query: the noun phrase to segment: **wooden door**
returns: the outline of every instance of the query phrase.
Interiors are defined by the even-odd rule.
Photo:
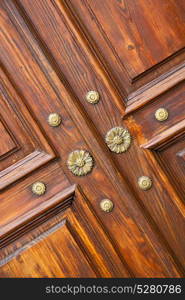
[[[185,197],[185,50],[185,0],[179,0],[39,0],[2,0],[0,17],[1,31],[1,41],[0,58],[1,63],[0,150],[0,277],[181,277],[185,275],[184,203]]]

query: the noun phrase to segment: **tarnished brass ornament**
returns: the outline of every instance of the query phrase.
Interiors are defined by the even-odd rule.
[[[39,196],[43,195],[46,191],[46,185],[42,182],[35,182],[32,186],[32,192],[37,195]]]
[[[93,166],[93,159],[89,152],[85,150],[76,150],[72,152],[69,155],[67,163],[69,170],[76,176],[83,176],[87,174],[92,170]]]
[[[99,94],[97,91],[89,91],[86,95],[86,99],[89,103],[94,104],[98,103],[99,101],[99,97],[100,99]]]
[[[60,125],[62,120],[60,115],[56,113],[51,113],[48,117],[48,122],[50,126],[55,127],[59,126]]]
[[[101,200],[100,204],[100,208],[105,212],[111,212],[113,209],[114,205],[112,201],[108,199],[105,199]]]
[[[126,152],[129,147],[131,143],[131,136],[128,130],[122,127],[115,127],[108,131],[108,132],[106,135],[105,140],[109,148],[112,152],[119,153]]]
[[[152,184],[152,180],[147,176],[142,176],[138,178],[138,183],[139,187],[143,190],[149,190],[151,188]]]
[[[164,121],[168,119],[168,115],[169,115],[167,110],[164,108],[160,108],[156,110],[155,114],[155,118],[159,121]]]

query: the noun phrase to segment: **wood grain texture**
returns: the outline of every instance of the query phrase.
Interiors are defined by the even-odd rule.
[[[15,277],[15,268],[19,269],[20,261],[23,261],[23,273],[20,269],[20,276],[39,277],[53,277],[60,276],[77,277],[89,277],[86,273],[86,266],[84,269],[79,255],[84,256],[82,259],[86,265],[90,265],[93,272],[97,277],[109,277],[113,276],[122,277],[128,277],[130,276],[115,251],[103,230],[103,228],[94,215],[92,207],[90,209],[88,201],[81,189],[72,186],[57,194],[44,204],[37,208],[37,214],[33,213],[33,217],[29,216],[26,221],[20,225],[21,230],[14,231],[15,237],[11,236],[11,242],[5,239],[1,244],[0,259],[1,270],[0,275],[2,277],[6,276]],[[37,253],[38,251],[42,256],[46,255],[51,258],[49,266],[45,261],[39,261]],[[54,231],[58,237],[53,244],[50,238]],[[70,236],[66,239],[65,230],[62,225],[65,225]],[[56,254],[55,258],[60,257],[60,264],[53,258],[53,250]],[[74,241],[79,251],[74,251]],[[23,260],[25,256],[28,257],[29,267],[27,260]],[[40,247],[40,240],[44,249]],[[37,261],[37,266],[35,269],[35,261]],[[71,209],[67,208],[72,204]],[[69,250],[68,245],[71,245]]]
[[[2,233],[4,237],[2,252],[2,276],[16,276],[16,265],[21,275],[18,257],[19,249],[23,259],[24,271],[22,276],[57,276],[136,277],[178,277],[184,274],[184,254],[185,248],[179,228],[184,228],[184,210],[181,198],[164,170],[150,151],[139,147],[148,141],[142,125],[144,113],[137,119],[137,112],[122,121],[124,108],[121,97],[125,92],[120,90],[121,85],[116,85],[115,77],[110,75],[111,69],[92,41],[88,38],[81,22],[65,1],[8,1],[1,2],[2,46],[0,58],[8,85],[4,84],[3,98],[7,100],[6,91],[17,112],[21,112],[18,116],[27,127],[34,128],[34,133],[31,137],[29,147],[32,151],[41,150],[48,154],[52,148],[52,159],[38,168],[23,176],[19,180],[3,190],[0,204],[2,209]],[[57,216],[48,214],[49,218],[35,227],[22,227],[21,235],[16,237],[16,232],[26,220],[42,215],[40,208],[57,199],[59,194],[74,183],[81,185],[77,197],[81,201],[73,201],[73,205],[64,212],[58,212]],[[69,153],[76,149],[86,149],[93,155],[95,165],[92,172],[85,177],[74,177],[66,165]],[[116,126],[128,127],[132,135],[132,144],[128,151],[120,156],[109,151],[104,141],[107,131]],[[169,90],[170,107],[176,109],[168,127],[155,125],[154,129],[151,120],[146,121],[150,124],[148,138],[170,128],[183,119],[182,113],[183,101],[178,101],[177,110],[172,97],[179,99],[179,95],[185,91],[182,82],[180,91],[178,86],[173,88],[174,94]],[[38,179],[47,183],[47,193],[40,197],[34,196],[31,192],[30,185]],[[140,175],[149,175],[154,182],[151,191],[144,192],[138,188],[137,180]],[[61,126],[52,129],[47,122],[48,115],[53,112],[60,113],[62,120]],[[114,202],[114,210],[109,215],[99,209],[100,200],[108,198]],[[97,90],[100,95],[99,103],[93,106],[86,102],[85,95],[90,90]],[[57,228],[53,235],[43,236],[39,245],[37,238],[41,233],[48,232],[49,228]],[[45,260],[46,253],[53,257],[54,274]],[[61,240],[65,246],[64,250],[58,245],[56,237],[64,229],[64,234]],[[74,263],[80,259],[84,261],[84,269]],[[164,40],[161,45],[169,55],[172,48],[167,49]],[[44,251],[43,259],[39,267],[38,255]],[[176,59],[171,59],[169,65],[166,59],[167,69],[175,63]],[[146,115],[153,111],[145,105]],[[102,21],[102,26],[109,27],[109,22]],[[65,226],[53,227],[61,224],[62,220],[66,220]],[[11,94],[16,94],[15,105]],[[29,135],[28,128],[25,133],[27,140]],[[154,62],[153,70],[157,67],[158,62]],[[167,97],[162,100],[168,106]],[[74,249],[74,255],[71,259],[71,249]],[[30,256],[30,268],[26,262]],[[28,243],[35,240],[36,246]],[[35,257],[38,267],[32,262]],[[176,6],[171,0],[170,7]],[[181,57],[179,47],[177,56]],[[62,263],[57,262],[63,256]],[[145,67],[151,63],[150,58]],[[111,0],[108,5],[114,5]],[[65,248],[69,254],[67,258]],[[140,65],[139,73],[143,66]],[[29,117],[29,123],[25,122]],[[12,89],[13,93],[8,92]]]
[[[158,135],[163,134],[163,132],[171,128],[179,123],[181,127],[184,122],[185,92],[185,82],[182,82],[174,87],[174,88],[169,90],[156,98],[146,106],[142,108],[134,113],[134,117],[137,123],[139,120],[139,124],[141,129],[141,134],[145,137],[146,141],[151,139]],[[160,108],[165,108],[168,112],[168,117],[166,121],[160,122],[155,118],[155,112]]]
[[[142,145],[143,148],[148,149],[152,149],[157,150],[167,145],[177,139],[178,137],[183,135],[185,128],[185,120],[182,120],[182,121],[169,128],[154,136],[153,138],[149,139],[147,143],[143,144]]]
[[[30,175],[23,181],[13,186],[9,189],[5,190],[1,195],[1,199],[0,206],[1,211],[0,213],[2,217],[0,224],[0,234],[1,238],[10,231],[16,227],[31,215],[32,210],[35,209],[35,213],[38,207],[44,202],[46,202],[53,196],[59,192],[63,189],[69,186],[69,183],[63,172],[59,167],[57,163],[51,165],[51,167],[44,168],[43,170],[39,170],[36,174]],[[38,195],[33,195],[31,188],[32,184],[37,181],[41,181],[45,183],[47,188],[47,192],[41,197],[36,196]]]
[[[3,124],[1,120],[0,122],[0,134],[1,138],[0,151],[0,158],[1,160],[3,156],[8,154],[10,152],[16,148],[16,144],[7,130],[9,128],[6,128]]]
[[[165,74],[161,75],[157,79],[152,81],[136,91],[136,92],[129,94],[127,101],[127,108],[126,108],[124,116],[133,112],[149,102],[156,97],[156,98],[160,95],[167,91],[174,86],[183,81],[184,81],[185,77],[185,65],[184,63],[180,65],[179,65]]]
[[[102,3],[96,0],[92,2],[87,0],[88,4],[95,13],[98,19],[100,24],[103,24],[104,30],[111,44],[128,73],[131,79],[135,78],[137,76],[176,52],[185,46],[184,32],[185,26],[182,22],[183,18],[184,6],[179,7],[177,1],[172,0],[168,1],[162,1],[158,0],[154,2],[149,0],[125,1],[110,1],[106,0]],[[174,43],[174,37],[177,42]]]
[[[122,223],[124,220],[125,209],[129,214],[131,213],[134,219],[138,220],[139,230],[143,238],[147,231],[149,240],[154,235],[155,242],[154,246],[161,248],[157,242],[158,238],[151,230],[150,226],[146,220],[146,219],[142,217],[141,209],[138,215],[138,205],[134,202],[130,192],[122,179],[116,176],[117,172],[114,165],[111,166],[110,153],[107,151],[105,146],[103,146],[105,152],[102,152],[99,142],[94,139],[94,135],[92,135],[92,121],[88,122],[87,118],[85,116],[82,112],[81,107],[80,108],[76,97],[71,98],[73,94],[68,94],[69,89],[69,85],[67,85],[68,89],[67,91],[58,79],[56,75],[52,70],[49,74],[47,70],[51,68],[43,56],[42,52],[38,46],[37,42],[30,34],[29,30],[26,26],[20,27],[22,21],[16,10],[14,15],[13,15],[15,23],[21,31],[23,30],[25,38],[27,43],[33,52],[34,48],[34,55],[37,54],[38,58],[37,62],[41,65],[41,67],[44,71],[52,85],[55,90],[61,99],[66,99],[62,102],[66,109],[70,114],[76,125],[81,132],[83,132],[83,137],[90,147],[96,162],[105,168],[106,172],[106,176],[109,175],[111,179],[114,183],[114,188],[111,188],[111,182],[106,180],[105,174],[99,172],[97,163],[91,176],[88,176],[87,181],[85,177],[84,180],[76,178],[75,181],[80,183],[90,199],[94,199],[94,204],[97,215],[102,219],[102,214],[99,208],[99,201],[104,197],[108,197],[113,198],[117,207],[114,212],[117,216],[116,227],[115,226],[115,222],[116,218],[111,216],[103,218],[103,222],[109,227],[112,221],[114,225],[110,227],[115,229],[113,234],[116,236],[117,230],[120,230],[120,221],[123,225],[122,230],[123,230],[122,234],[123,240],[116,239],[115,243],[118,247],[118,250],[130,266],[134,267],[134,272],[138,277],[143,271],[143,269],[139,263],[136,267],[137,262],[142,258],[136,259],[137,255],[141,256],[142,250],[141,244],[138,241],[138,237],[134,238],[133,234],[139,233],[136,228],[135,230],[131,229],[132,235],[132,241],[138,247],[132,246],[129,248],[123,246],[128,243],[129,245],[131,241],[129,237],[130,233],[126,233],[125,228],[132,226],[127,220],[127,216],[124,223]],[[85,103],[82,97],[79,97],[85,107],[91,111],[92,117],[96,115],[95,120],[96,118],[99,123],[102,118],[105,118],[104,122],[100,125],[103,132],[109,128],[109,123],[113,125],[113,121],[111,117],[104,109],[104,105],[96,107],[96,111],[93,111],[92,108]],[[57,149],[61,154],[64,160],[67,160],[68,153],[67,149],[71,150],[76,148],[74,141],[68,139],[68,143],[65,144],[65,150],[59,147],[60,144],[58,143]],[[144,263],[146,268],[144,272],[148,272],[148,277],[151,272],[156,274],[156,263],[155,268],[151,270],[146,259],[146,255],[143,253],[142,255],[144,259],[143,263]],[[37,15],[38,8],[36,9],[37,5],[44,5],[40,2],[35,4],[35,14],[29,16],[33,17],[37,16],[34,22],[35,26],[37,24],[36,22],[42,17],[41,14]],[[53,18],[53,23],[57,15],[55,11],[52,7],[48,10],[48,14],[45,13],[42,21],[46,21],[46,25],[48,22],[46,17],[50,14],[52,10],[54,11]],[[76,76],[75,81],[75,85],[79,82],[78,88],[75,92],[80,93],[80,90],[85,87],[80,83],[80,78]],[[108,104],[107,108],[111,105],[113,105],[107,97],[103,89],[101,89],[104,100]],[[75,56],[75,60],[72,62],[79,68],[78,60],[78,56],[73,53]],[[56,135],[52,132],[51,139],[55,139],[55,146],[57,143],[58,139],[56,139]],[[79,145],[79,136],[76,132],[73,136],[78,140],[77,144]],[[60,42],[58,47],[51,50],[56,51],[61,48],[62,42]],[[60,76],[60,78],[63,78],[55,63],[55,68]],[[102,115],[101,119],[97,119],[97,114],[99,111]],[[85,71],[81,74],[86,74],[87,71],[87,64],[85,64],[84,69]],[[117,116],[115,121],[119,122],[121,124],[120,116]],[[89,84],[85,76],[83,80],[83,84],[87,83]],[[61,28],[62,23],[58,22],[57,28]],[[69,64],[66,70],[66,76],[69,72]],[[133,248],[133,255],[131,258],[130,251]],[[69,55],[69,52],[63,52],[63,57],[64,59],[64,54]],[[58,57],[58,62],[60,62],[62,58]],[[45,6],[42,11],[44,11],[48,8]],[[42,97],[39,98],[40,104],[42,101]],[[145,234],[142,233],[144,227],[145,229]],[[146,239],[144,238],[145,241],[148,245],[150,247]],[[123,214],[118,217],[121,211]],[[71,65],[73,71],[75,67]],[[93,149],[91,148],[93,139]],[[115,175],[117,178],[116,182],[114,177]],[[26,6],[30,5],[26,2]],[[79,56],[81,52],[77,52]],[[69,63],[71,61],[66,58]],[[74,80],[74,76],[70,78]],[[106,125],[106,129],[102,125]],[[48,133],[50,136],[50,132],[48,129]],[[101,155],[104,159],[100,159]],[[73,176],[71,180],[75,180]],[[128,249],[127,255],[126,253],[126,249]],[[105,188],[102,191],[102,186]],[[58,37],[63,38],[62,35]],[[82,67],[82,60],[80,64]],[[92,77],[92,68],[91,70],[91,75]],[[125,207],[122,206],[124,202]],[[135,227],[135,220],[133,224]],[[28,44],[30,40],[31,44]],[[24,78],[20,79],[24,81]],[[65,83],[67,81],[63,79]],[[98,88],[101,88],[100,84]],[[41,115],[40,118],[44,118]],[[107,153],[107,159],[105,153]],[[168,269],[169,267],[169,261],[168,263]],[[84,147],[87,148],[86,144]],[[65,39],[66,44],[67,39]],[[83,148],[82,143],[80,143]],[[65,166],[63,165],[63,166],[65,170]],[[70,35],[67,36],[70,38]],[[116,188],[116,191],[113,190]],[[115,237],[112,239],[115,240]],[[132,262],[129,260],[132,259]],[[8,6],[10,5],[8,2]],[[50,73],[52,77],[49,75]],[[120,183],[118,180],[120,179]],[[88,184],[84,183],[88,182]],[[162,255],[163,257],[164,251]],[[61,139],[61,132],[60,137]]]
[[[73,277],[73,273],[78,277],[96,277],[94,273],[73,237],[71,233],[66,226],[63,221],[62,223],[53,228],[49,231],[44,233],[45,234],[32,242],[32,247],[28,249],[22,253],[21,257],[16,257],[3,267],[1,269],[0,273],[1,277],[46,277]]]
[[[157,154],[162,162],[165,170],[170,174],[171,179],[177,190],[181,196],[182,200],[184,200],[185,186],[184,187],[185,173],[185,161],[184,157],[185,145],[185,135],[183,135],[183,136],[177,139],[169,146],[162,150],[157,152]]]
[[[29,214],[27,213],[22,214],[21,217],[17,217],[13,226],[10,226],[10,222],[8,228],[9,231],[4,230],[4,234],[3,232],[1,232],[1,236],[0,247],[3,247],[8,244],[13,240],[19,238],[19,235],[20,236],[33,228],[36,228],[38,225],[43,223],[54,215],[66,209],[71,205],[74,198],[75,189],[75,185],[68,187],[57,193],[53,196],[53,194],[47,201],[39,203],[39,205],[30,209]]]
[[[185,145],[184,135],[185,127],[185,120],[184,120],[165,130],[152,138],[146,143],[142,145],[143,148],[153,150],[156,155],[156,157],[162,165],[166,173],[171,177],[172,183],[174,185],[182,200],[184,200],[184,179],[185,163],[183,158]],[[183,208],[181,212],[185,212]]]
[[[86,92],[89,88],[89,80],[87,80],[87,76],[82,75],[87,73],[87,68],[89,65],[89,75],[92,79],[93,70],[90,66],[92,65],[91,54],[88,49],[85,48],[85,44],[81,43],[86,54],[85,58],[88,59],[89,64],[82,64],[82,59],[79,60],[79,52],[72,52],[69,54],[66,50],[68,40],[69,38],[72,44],[73,40],[68,34],[68,39],[66,39],[62,43],[63,36],[55,35],[54,46],[49,42],[51,51],[50,54],[56,58],[57,63],[63,71],[61,56],[68,61],[68,68],[65,69],[65,76],[72,86],[78,85],[75,91],[81,104],[88,113],[88,116],[91,120],[91,128],[94,120],[96,120],[96,128],[101,131],[101,136],[100,140],[104,137],[107,131],[112,127],[122,124],[120,116],[115,107],[113,102],[109,98],[110,96],[108,91],[99,78],[98,92],[100,91],[103,100],[98,106],[94,107],[91,106],[83,100],[84,90],[86,85]],[[123,158],[112,154],[112,157],[116,163],[116,168],[121,171],[120,176],[124,176],[124,180],[130,184],[134,189],[136,194],[140,197],[142,204],[143,194],[138,188],[137,183],[137,179],[143,171],[144,175],[146,171],[150,174],[150,167],[147,163],[145,155],[138,148],[137,144],[134,145],[124,157],[124,166],[123,163]],[[39,28],[46,26],[49,21],[47,18],[51,13],[53,11],[52,17],[55,22],[54,28],[59,28],[63,33],[66,27],[66,22],[64,23],[58,20],[58,15],[52,5],[48,11],[46,6],[42,7],[42,2],[36,3],[34,7],[36,9],[34,14],[32,14],[33,10],[29,5],[29,3],[24,1],[22,3],[37,29],[40,35],[47,45],[51,35],[46,36]],[[67,102],[67,97],[65,103],[67,110],[70,106],[70,114],[73,114],[72,118],[74,119],[82,132],[86,132],[87,142],[89,142],[90,132],[87,132],[87,127],[81,126],[83,121],[80,116],[76,119],[76,117],[73,113],[76,107],[72,106],[71,101]],[[137,219],[135,212],[137,205],[130,196],[130,191],[122,200],[126,206],[133,214]],[[81,74],[82,78],[76,77],[75,78],[71,76],[72,73],[69,69],[69,62],[70,64],[69,56],[71,55],[75,57],[73,64],[70,65],[74,73],[79,70],[79,65],[84,70]],[[115,183],[115,169],[110,169],[110,160],[106,164],[102,159],[99,163],[104,163],[104,167],[111,178]],[[122,180],[121,181],[121,187],[116,180],[116,183],[121,195],[125,194],[127,189]],[[170,187],[168,194],[164,195],[164,201],[168,201],[171,194],[176,198],[173,191],[173,194]],[[155,202],[157,203],[158,195],[158,189],[153,189],[152,194]],[[57,1],[57,9],[59,9],[59,15],[64,12],[66,17],[65,7],[64,9]],[[171,239],[170,241],[172,250],[178,251],[179,249],[173,235],[173,239],[176,245],[175,248]],[[163,188],[160,180],[156,172],[156,180],[161,187],[161,191]],[[62,50],[61,46],[64,42],[65,47],[60,57],[58,51]],[[131,169],[130,165],[134,161],[136,162],[135,169]],[[169,231],[164,229],[163,232],[166,236],[166,240],[170,240],[166,234]],[[37,12],[40,10],[45,12],[44,17]],[[178,257],[183,258],[183,251],[178,253]],[[147,193],[146,198],[151,199],[151,194]],[[174,222],[173,226],[173,230],[176,230],[176,225]],[[162,214],[159,203],[159,208],[158,213]],[[160,219],[156,217],[157,224],[159,224]],[[71,23],[69,23],[71,30],[73,28]],[[108,152],[104,146],[104,153]],[[77,36],[76,30],[72,32]],[[170,223],[173,222],[168,215]],[[139,224],[141,224],[141,218],[139,218]],[[148,213],[146,210],[147,218],[149,218]],[[128,169],[129,177],[126,174]],[[152,210],[152,215],[156,216]],[[71,48],[70,43],[67,47]],[[148,205],[148,199],[145,203]],[[113,112],[114,118],[111,117]],[[94,89],[98,89],[96,85]],[[93,149],[95,149],[95,145],[93,145]],[[79,125],[79,118],[81,120]],[[170,212],[172,207],[170,206]],[[123,185],[124,187],[124,193],[123,190]],[[145,229],[147,228],[145,224]],[[175,205],[174,208],[176,210]],[[166,225],[168,227],[167,222]]]
[[[11,134],[16,140],[16,153],[12,153],[12,155],[2,161],[1,165],[0,178],[0,190],[4,189],[5,187],[47,163],[55,158],[56,156],[55,150],[52,148],[46,139],[43,135],[42,132],[36,124],[34,124],[33,119],[30,113],[23,103],[18,93],[15,89],[6,74],[2,69],[1,76],[2,81],[1,84],[1,93],[2,97],[1,102],[2,112],[3,116],[8,124],[7,126],[10,126]],[[13,120],[10,120],[10,115],[13,115]]]
[[[115,77],[117,82],[120,87],[120,93],[124,96],[123,89],[129,93],[136,90],[140,87],[163,74],[184,60],[185,56],[184,49],[185,44],[183,30],[184,1],[164,1],[156,0],[155,4],[151,1],[144,0],[138,1],[111,1],[107,0],[102,3],[99,1],[73,0],[65,1],[81,24],[81,28],[87,31],[87,36],[97,51],[101,53],[104,62],[107,66],[108,71]],[[174,36],[177,35],[175,39],[177,43],[174,43]]]

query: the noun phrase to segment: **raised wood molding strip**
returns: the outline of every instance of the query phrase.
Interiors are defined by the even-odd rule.
[[[89,40],[88,35],[85,31],[83,27],[79,22],[79,21],[71,10],[69,3],[65,0],[61,1],[56,0],[51,2],[55,8],[58,12],[60,16],[65,18],[65,21],[71,33],[78,41],[78,43],[86,54],[90,63],[102,80],[105,86],[108,90],[111,96],[121,113],[122,114],[125,108],[125,104],[122,101],[121,97],[117,83],[109,72],[105,63],[103,63],[103,59],[101,53],[96,51],[93,42]]]
[[[8,156],[12,153],[19,150],[20,148],[20,147],[15,138],[11,132],[8,127],[2,119],[1,115],[0,118],[0,134],[1,138],[0,153],[0,160]]]
[[[0,255],[0,267],[1,267],[6,264],[14,258],[19,255],[21,255],[21,251],[22,252],[29,248],[33,246],[37,243],[41,241],[48,236],[56,231],[63,226],[67,225],[66,224],[66,219],[63,219],[62,221],[49,229],[42,233],[34,239],[29,242],[25,245],[17,249],[12,253],[8,254],[10,255],[5,255],[5,257],[2,256],[4,255]]]
[[[184,162],[185,160],[185,149],[183,149],[183,150],[177,153],[178,158],[179,156]]]
[[[56,156],[53,154],[49,154],[39,150],[35,150],[34,152],[28,155],[14,164],[0,172],[0,191],[11,184],[17,181],[17,180],[30,173],[39,167],[53,159]]]
[[[152,81],[136,91],[130,94],[127,99],[127,108],[126,108],[124,116],[125,116],[133,112],[148,103],[149,101],[165,92],[182,81],[185,80],[185,63],[183,63],[164,74],[160,76],[156,79]]]
[[[21,216],[9,224],[2,227],[0,233],[0,249],[13,241],[13,240],[18,238],[22,235],[48,220],[53,216],[71,206],[73,200],[75,195],[76,185],[72,185],[67,188],[53,196],[47,201],[42,203],[37,207],[33,209],[27,213]]]
[[[166,130],[155,136],[146,143],[140,146],[143,148],[148,149],[154,149],[156,150],[167,144],[173,140],[184,134],[185,130],[185,120],[182,120],[182,121],[169,128]]]

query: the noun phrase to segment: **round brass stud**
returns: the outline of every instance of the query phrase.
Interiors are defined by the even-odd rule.
[[[116,128],[112,128],[106,135],[105,140],[109,148],[112,152],[119,153],[126,152],[129,147],[131,143],[131,136],[128,130],[122,127],[114,127]]]
[[[168,119],[168,115],[169,115],[167,110],[164,108],[160,108],[156,110],[155,114],[155,118],[159,121],[164,121]]]
[[[62,120],[60,115],[56,113],[51,113],[48,117],[48,122],[50,126],[55,127],[59,126],[60,125]]]
[[[89,152],[84,150],[75,150],[69,154],[68,161],[67,160],[68,169],[76,176],[83,176],[87,174],[92,170],[93,166],[93,159]]]
[[[94,104],[98,103],[99,101],[99,97],[100,99],[99,94],[97,91],[89,91],[86,95],[86,99],[89,103]]]
[[[151,188],[152,184],[152,180],[147,176],[141,176],[140,178],[139,176],[138,183],[139,187],[143,190],[149,190]]]
[[[46,185],[42,182],[35,182],[32,186],[32,192],[37,195],[39,196],[43,195],[46,191]]]
[[[111,212],[113,209],[114,205],[112,201],[108,199],[105,199],[101,200],[100,204],[100,208],[105,212]]]

